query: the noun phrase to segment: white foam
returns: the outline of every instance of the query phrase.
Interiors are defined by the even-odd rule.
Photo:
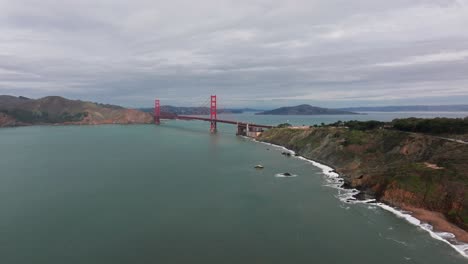
[[[385,210],[391,212],[397,216],[404,219],[410,223],[428,232],[431,236],[433,238],[443,242],[450,246],[463,256],[468,258],[468,244],[461,243],[454,240],[455,236],[451,233],[445,232],[434,232],[432,226],[426,223],[422,222],[408,213],[401,211],[382,203],[375,203],[380,207]]]
[[[454,239],[456,238],[454,234],[447,232],[436,232],[436,234],[443,238],[448,239]]]
[[[409,212],[405,212],[394,208],[388,205],[381,203],[376,203],[376,199],[360,200],[356,199],[354,196],[360,192],[356,189],[345,189],[342,187],[344,183],[344,179],[342,179],[338,173],[334,172],[334,169],[328,166],[306,158],[301,156],[296,156],[295,152],[282,146],[256,140],[252,139],[253,141],[271,146],[289,152],[294,157],[305,161],[322,170],[323,174],[327,176],[325,179],[327,182],[326,186],[338,189],[338,193],[336,196],[339,200],[347,203],[351,203],[355,204],[360,203],[370,203],[390,212],[399,217],[429,233],[431,237],[447,244],[454,249],[460,254],[468,259],[468,244],[456,241],[454,234],[446,232],[434,232],[432,226],[419,220],[411,215]],[[281,177],[289,177],[284,175]]]

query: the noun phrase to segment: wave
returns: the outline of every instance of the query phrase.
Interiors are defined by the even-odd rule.
[[[447,232],[435,232],[430,224],[423,222],[413,216],[409,213],[392,207],[386,204],[376,201],[376,199],[358,200],[355,196],[361,192],[356,189],[349,189],[343,188],[344,183],[344,179],[330,167],[328,166],[301,156],[296,156],[296,152],[279,145],[260,141],[249,138],[255,142],[268,145],[291,153],[292,157],[305,161],[322,170],[322,173],[326,176],[325,180],[327,181],[326,186],[337,189],[339,193],[335,196],[342,202],[356,204],[371,204],[379,207],[382,209],[392,213],[398,217],[403,219],[429,233],[431,237],[447,244],[464,257],[468,258],[468,243],[462,243],[456,240],[454,234]]]

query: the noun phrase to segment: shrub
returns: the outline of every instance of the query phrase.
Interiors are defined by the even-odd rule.
[[[276,127],[281,128],[285,128],[293,126],[292,125],[288,123],[284,123],[280,124]]]
[[[431,119],[413,118],[409,118],[407,119],[396,119],[392,121],[393,127],[398,130],[410,132],[415,132],[437,134],[461,134],[468,133],[468,119],[466,118],[463,119],[459,118],[435,118]]]

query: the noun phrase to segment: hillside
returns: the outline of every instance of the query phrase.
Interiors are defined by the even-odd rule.
[[[291,107],[283,107],[272,110],[257,113],[257,115],[341,115],[358,114],[356,113],[347,111],[317,107],[305,104],[302,104],[304,105],[300,105]]]
[[[307,129],[276,128],[263,133],[259,140],[284,146],[295,151],[305,157],[333,166],[344,178],[347,186],[359,189],[367,196],[371,196],[382,202],[407,210],[414,211],[418,209],[440,213],[442,220],[447,219],[464,230],[468,230],[468,163],[468,144],[459,143],[433,136],[386,129],[357,130],[341,127],[320,127]],[[463,232],[457,232],[463,236],[458,238],[468,243],[468,236]],[[457,228],[447,223],[450,230],[456,233]]]
[[[38,99],[31,99],[23,97],[19,97],[0,95],[0,127],[5,126],[19,126],[39,124],[116,124],[143,123],[151,123],[153,119],[151,114],[146,113],[136,110],[128,109],[118,106],[101,104],[76,100],[71,100],[57,96],[50,96]]]

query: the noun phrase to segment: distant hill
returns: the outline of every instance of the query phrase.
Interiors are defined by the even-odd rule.
[[[5,126],[15,126],[41,124],[108,124],[151,123],[153,119],[153,115],[136,110],[123,108],[119,106],[95,103],[77,100],[71,100],[57,96],[50,96],[38,99],[31,99],[24,97],[17,97],[5,95],[0,95],[0,127]]]
[[[312,106],[310,105],[304,104],[300,105],[291,107],[283,107],[272,110],[256,113],[258,115],[341,115],[358,114],[353,112],[335,109],[331,109]]]
[[[407,106],[392,106],[370,107],[360,107],[340,108],[339,110],[349,111],[362,112],[468,112],[468,105],[436,105],[432,106],[422,105],[409,105]]]

